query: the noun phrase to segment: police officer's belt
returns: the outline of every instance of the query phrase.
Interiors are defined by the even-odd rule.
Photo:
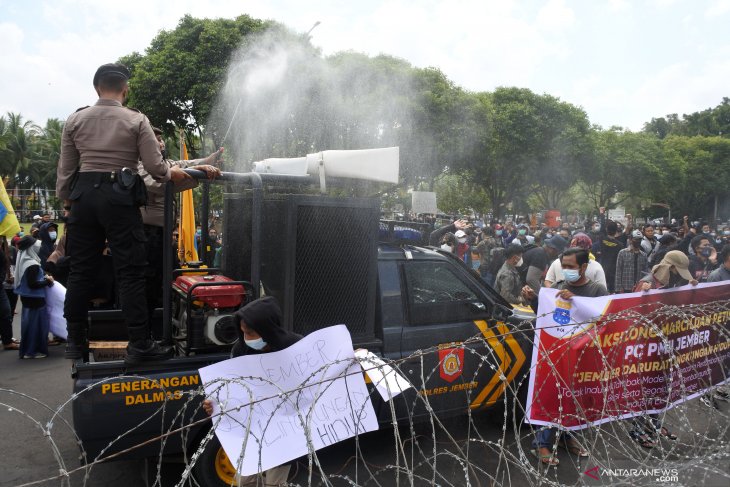
[[[78,175],[80,181],[84,181],[98,183],[112,183],[117,181],[117,176],[116,172],[79,172]]]

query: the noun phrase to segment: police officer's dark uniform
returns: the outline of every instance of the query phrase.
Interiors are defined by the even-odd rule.
[[[172,347],[162,347],[150,339],[145,292],[144,272],[146,261],[144,242],[145,238],[139,206],[144,203],[144,186],[137,174],[137,165],[140,160],[149,174],[159,182],[170,180],[170,169],[163,161],[159,146],[149,122],[145,116],[136,110],[124,107],[118,100],[100,97],[94,106],[79,109],[67,119],[63,130],[61,154],[57,174],[57,194],[60,199],[71,201],[67,230],[67,252],[70,256],[71,266],[64,311],[68,326],[69,338],[66,358],[82,358],[87,344],[86,329],[88,306],[106,239],[111,250],[122,308],[127,323],[130,343],[127,348],[127,362],[132,364],[147,360],[162,360],[172,356]],[[108,64],[100,67],[94,77],[94,86],[101,97],[100,87],[119,85],[120,77],[124,87],[131,73],[124,65]]]

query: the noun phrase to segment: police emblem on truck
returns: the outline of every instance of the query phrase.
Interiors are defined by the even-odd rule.
[[[461,376],[463,370],[464,352],[464,348],[451,348],[439,350],[440,372],[441,378],[448,382],[452,382]]]

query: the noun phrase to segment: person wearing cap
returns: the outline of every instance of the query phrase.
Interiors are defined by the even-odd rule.
[[[632,292],[637,283],[647,274],[649,269],[647,257],[643,250],[642,243],[644,236],[640,230],[637,229],[632,231],[628,247],[620,251],[617,258],[614,289],[616,293],[625,293]]]
[[[18,243],[19,252],[14,273],[15,292],[20,297],[22,305],[21,326],[21,338],[19,353],[21,359],[44,358],[48,355],[48,344],[49,322],[45,307],[45,288],[53,285],[53,278],[44,274],[41,268],[39,254],[42,243],[31,236],[24,236]]]
[[[157,181],[146,171],[143,164],[139,161],[138,168],[138,173],[143,179],[148,195],[147,204],[140,209],[142,217],[146,239],[146,293],[149,312],[153,313],[154,309],[162,305],[161,294],[163,271],[163,241],[165,184]],[[220,171],[216,166],[224,149],[222,147],[205,158],[175,161],[168,158],[162,130],[153,126],[152,128],[161,151],[164,163],[169,167],[189,168],[203,171],[210,180],[220,176]],[[191,178],[174,185],[174,191],[178,192],[197,187],[198,183],[196,179]],[[210,263],[214,254],[211,251]]]
[[[151,339],[148,320],[144,281],[145,254],[143,225],[139,207],[145,202],[144,187],[136,173],[139,160],[147,172],[158,182],[173,181],[177,183],[190,177],[179,168],[170,168],[164,163],[158,142],[147,118],[138,111],[124,106],[128,93],[129,69],[122,64],[113,63],[100,66],[94,75],[93,86],[99,98],[94,106],[81,108],[67,118],[63,129],[61,151],[57,172],[57,197],[64,201],[64,208],[70,211],[67,235],[67,250],[72,259],[64,311],[68,329],[67,358],[76,359],[84,357],[87,346],[86,323],[90,299],[107,239],[111,249],[123,313],[126,321],[129,338],[126,363],[133,364],[149,360],[162,360],[172,356],[172,347],[162,347]]]
[[[697,286],[698,282],[692,275],[689,270],[689,258],[679,250],[674,250],[667,253],[662,260],[662,261],[653,267],[650,274],[640,280],[633,291],[648,291],[652,289],[664,289],[682,286],[689,284]]]
[[[654,289],[665,289],[683,286],[689,284],[696,286],[698,282],[689,271],[689,258],[679,250],[672,250],[667,253],[661,261],[653,267],[650,274],[640,280],[634,288],[634,292],[647,291]],[[649,420],[642,424],[638,417],[634,422],[634,428],[629,434],[643,446],[649,448],[655,445],[653,441],[646,443],[646,436],[640,437],[636,434],[647,430],[671,440],[676,440],[677,436],[669,431],[667,427],[663,425],[659,415],[655,414],[648,415]]]
[[[523,285],[531,288],[534,293],[538,293],[542,285],[546,275],[549,264],[563,252],[567,245],[567,241],[558,235],[550,239],[545,241],[541,247],[536,247],[525,252],[523,256],[523,264],[520,269]]]
[[[468,234],[463,230],[457,230],[454,235],[456,240],[455,253],[457,257],[471,267],[471,263],[470,246],[468,243]]]

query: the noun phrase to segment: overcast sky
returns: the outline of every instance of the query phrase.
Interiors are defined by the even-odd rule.
[[[16,111],[42,125],[49,116],[63,119],[78,107],[91,104],[96,97],[90,82],[97,66],[134,51],[143,51],[160,29],[173,29],[184,13],[199,17],[234,17],[241,14],[280,21],[297,31],[305,32],[317,21],[322,22],[312,33],[312,42],[328,54],[346,49],[372,54],[385,53],[400,57],[419,67],[436,66],[459,85],[473,91],[489,91],[498,86],[524,86],[538,93],[547,93],[585,108],[592,123],[606,127],[618,125],[638,131],[647,120],[670,113],[689,113],[718,105],[723,96],[730,96],[728,81],[730,77],[730,0],[534,0],[530,1],[490,0],[384,0],[380,1],[290,0],[131,0],[112,2],[93,0],[0,0],[0,113]]]

